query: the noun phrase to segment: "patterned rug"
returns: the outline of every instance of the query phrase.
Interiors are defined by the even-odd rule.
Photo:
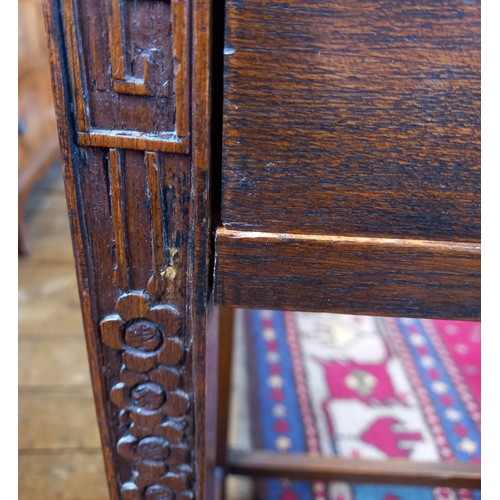
[[[427,461],[480,461],[480,323],[291,312],[245,311],[246,337],[250,380],[259,382],[251,384],[251,400],[252,448],[279,452],[317,452],[342,456],[383,460],[388,457]],[[439,488],[340,483],[314,483],[278,480],[259,481],[257,498],[265,500],[456,500],[480,499],[480,492]]]

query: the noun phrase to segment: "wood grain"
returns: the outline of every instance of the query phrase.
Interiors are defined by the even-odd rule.
[[[341,313],[467,319],[480,317],[480,249],[478,244],[428,241],[245,232],[218,228],[216,238],[215,295],[218,304],[258,308],[265,304],[266,308],[337,312]]]
[[[205,333],[208,295],[210,215],[208,190],[209,174],[210,70],[210,1],[196,1],[196,14],[186,0],[129,2],[121,1],[46,0],[45,8],[66,190],[91,373],[110,493],[112,499],[167,498],[185,499],[211,497],[205,486]],[[122,55],[117,74],[110,72]]]
[[[228,442],[230,405],[231,382],[232,368],[233,346],[234,314],[234,309],[227,307],[221,307],[219,321],[219,336],[218,341],[219,345],[218,366],[218,400],[217,423],[217,464],[223,471],[225,467]],[[224,490],[224,481],[221,481],[222,490]]]
[[[98,448],[85,453],[74,453],[68,452],[55,455],[48,452],[31,454],[22,454],[19,458],[19,482],[20,500],[38,499],[78,500],[108,500],[109,497],[103,472],[102,454]]]
[[[478,6],[473,2],[424,0],[419,6],[387,0],[321,1],[313,5],[300,0],[279,4],[256,0],[227,1],[224,119],[210,106],[219,99],[212,81],[212,1],[44,0],[68,204],[91,373],[111,498],[133,500],[143,498],[212,499],[214,490],[216,447],[217,310],[211,301],[212,233],[218,214],[217,192],[222,190],[222,228],[218,233],[215,280],[217,298],[221,303],[261,307],[295,307],[356,313],[471,318],[478,316],[479,249],[478,204]],[[211,167],[219,152],[217,124],[223,121],[222,173]]]
[[[126,148],[142,150],[185,153],[189,152],[189,71],[190,51],[188,50],[189,28],[188,21],[189,10],[184,0],[173,0],[169,2],[133,2],[92,0],[88,3],[77,0],[64,0],[63,19],[63,32],[69,62],[72,95],[75,105],[79,142],[84,146]],[[154,17],[155,23],[147,22]]]
[[[77,282],[74,273],[68,273],[67,269],[47,259],[48,254],[54,260],[54,245],[58,245],[58,251],[67,266],[73,263],[68,259],[67,242],[68,234],[56,237],[56,229],[46,231],[47,238],[54,238],[52,243],[46,243],[42,247],[40,235],[33,231],[32,223],[28,227],[33,241],[33,255],[19,266],[19,303],[18,307],[19,315],[18,330],[28,335],[40,337],[44,335],[59,336],[63,338],[67,336],[77,337],[82,335],[83,329],[78,295],[73,292],[77,289]],[[43,227],[44,221],[37,217],[37,229]],[[53,304],[57,304],[61,311],[66,311],[56,315]],[[68,231],[67,227],[63,228]]]
[[[26,338],[27,333],[23,332],[24,338],[19,339],[19,357],[22,361],[19,366],[19,385],[31,389],[45,389],[66,388],[70,391],[77,386],[84,386],[90,388],[90,378],[87,358],[83,338],[83,331],[80,331],[80,335],[67,335],[63,337],[56,337],[43,334]],[[80,320],[80,310],[73,310],[73,322],[77,324]],[[52,321],[57,322],[57,317],[54,313],[55,306],[51,309],[52,315]],[[66,308],[64,314],[72,314]],[[92,415],[91,422],[95,420]],[[76,293],[76,286],[73,291]]]
[[[296,479],[326,481],[331,480],[355,482],[400,484],[425,486],[479,489],[481,484],[480,471],[480,465],[468,463],[447,463],[413,462],[394,459],[381,461],[352,459],[306,454],[279,454],[262,451],[250,451],[230,450],[228,457],[228,468],[233,474],[248,475],[260,477],[284,477]]]
[[[463,241],[480,241],[480,6],[478,0],[423,0],[417,3],[407,0],[322,0],[315,2],[296,0],[281,2],[263,0],[228,0],[225,45],[222,222],[225,227],[236,230]]]
[[[98,431],[95,421],[95,413],[91,391],[88,385],[79,390],[43,391],[31,393],[25,390],[19,393],[19,426],[24,430],[19,436],[19,448],[34,450],[56,450],[72,448],[76,450],[83,447],[99,448],[99,438]],[[53,415],[59,415],[56,420]]]

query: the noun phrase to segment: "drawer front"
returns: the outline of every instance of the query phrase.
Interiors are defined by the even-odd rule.
[[[304,0],[228,0],[226,7],[224,79],[222,222],[227,228],[238,230],[458,241],[480,241],[480,6],[478,0],[379,0],[321,0],[317,3]]]

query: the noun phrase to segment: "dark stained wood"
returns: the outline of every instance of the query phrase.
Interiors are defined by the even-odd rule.
[[[211,361],[205,359],[205,350],[208,349],[208,355],[213,356],[214,349],[210,349],[208,335],[216,326],[207,327],[207,316],[214,313],[210,287],[212,273],[213,245],[211,234],[213,227],[213,216],[211,208],[211,179],[213,175],[211,163],[212,147],[212,134],[211,125],[212,115],[211,98],[213,21],[211,0],[193,0],[191,4],[192,10],[191,24],[192,30],[191,42],[192,62],[192,83],[189,97],[192,113],[190,120],[193,149],[191,183],[191,208],[189,254],[192,260],[187,289],[193,299],[190,305],[190,316],[192,333],[196,332],[193,344],[193,361],[197,374],[194,394],[195,416],[194,436],[197,453],[196,469],[197,481],[195,496],[197,500],[210,499],[213,495],[214,482],[213,469],[215,462],[215,447],[210,448],[211,442],[206,443],[206,433],[216,433],[214,422],[211,417],[216,409],[216,402],[211,393],[211,388],[217,384],[214,371],[206,372],[214,367]],[[205,366],[205,373],[200,369]]]
[[[480,465],[463,462],[448,463],[416,462],[394,459],[377,461],[371,460],[360,460],[304,454],[278,454],[262,451],[249,451],[231,450],[228,454],[228,468],[231,473],[261,477],[272,477],[301,479],[313,481],[341,481],[411,485],[475,489],[481,489]]]
[[[170,2],[139,2],[134,4],[117,0],[105,2],[98,0],[82,1],[66,2],[63,16],[65,43],[71,50],[68,60],[72,78],[72,90],[76,113],[77,129],[80,143],[85,146],[108,147],[111,135],[115,147],[133,149],[172,152],[189,152],[187,124],[189,113],[189,73],[188,28],[189,4],[183,0],[174,0]],[[156,23],[147,23],[151,16],[155,18]],[[84,57],[77,57],[78,50]],[[91,15],[82,15],[83,11]]]
[[[218,341],[219,345],[218,368],[218,401],[217,434],[217,466],[225,467],[229,424],[230,396],[231,388],[233,341],[234,315],[234,309],[229,307],[221,307],[219,315],[219,337]]]
[[[231,306],[442,318],[479,319],[480,312],[480,2],[422,0],[418,4],[406,1],[339,0],[269,2],[265,0],[226,0],[221,223],[216,236],[215,291],[217,303]],[[472,465],[355,462],[306,456],[287,456],[256,452],[230,452],[227,466],[232,473],[262,476],[475,487],[480,487],[479,466]]]
[[[68,77],[63,48],[58,45],[61,34],[60,3],[43,2],[50,58],[52,84],[60,143],[69,220],[71,230],[84,327],[97,416],[102,446],[110,500],[119,500],[117,486],[117,474],[114,462],[113,442],[110,435],[113,423],[110,418],[106,398],[106,387],[99,361],[99,349],[97,325],[98,321],[95,310],[95,303],[90,293],[89,273],[86,255],[88,251],[85,246],[84,239],[86,232],[79,208],[80,204],[78,196],[80,192],[77,171],[74,167],[74,157],[78,155],[78,151],[71,128],[73,124],[72,115],[69,110],[70,102],[68,92]]]
[[[206,409],[206,340],[211,224],[208,183],[210,178],[210,74],[211,6],[208,0],[160,2],[149,0],[139,2],[92,0],[46,0],[44,5],[51,57],[53,84],[63,159],[66,192],[93,386],[111,499],[133,500],[141,498],[175,498],[179,500],[211,498],[208,457],[216,451],[206,452],[205,429],[210,411]]]
[[[283,2],[264,0],[227,0],[224,83],[224,131],[222,177],[222,225],[235,230],[478,242],[480,235],[480,6],[479,0],[423,0],[418,2],[389,0],[287,0]]]
[[[209,500],[224,493],[221,480],[225,472],[288,475],[304,471],[313,478],[342,472],[344,479],[418,483],[423,475],[432,484],[478,486],[478,467],[440,465],[366,464],[315,459],[307,466],[301,456],[288,461],[263,454],[232,454],[224,472],[230,349],[228,322],[218,334],[219,304],[377,314],[473,319],[479,316],[479,12],[478,2],[424,0],[417,5],[392,0],[288,1],[284,4],[258,0],[227,0],[225,67],[212,77],[222,55],[211,51],[221,47],[222,4],[205,0],[44,0],[67,199],[93,387],[111,498],[129,500],[152,498]],[[219,223],[215,253],[210,239]],[[210,167],[222,158],[222,169]],[[213,270],[216,304],[211,291]]]
[[[233,338],[234,316],[234,309],[227,307],[219,307],[218,363],[217,424],[216,476],[217,486],[215,499],[222,500],[226,498],[226,468],[230,411],[230,401],[232,373]]]
[[[480,318],[480,249],[478,244],[414,240],[405,240],[242,232],[218,228],[216,240],[215,294],[218,304],[257,308],[265,304],[265,308],[336,312],[343,313],[439,318],[474,319]]]

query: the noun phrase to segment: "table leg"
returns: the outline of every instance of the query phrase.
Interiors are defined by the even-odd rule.
[[[68,0],[45,0],[44,4],[66,192],[95,401],[111,498],[128,500],[149,499],[212,499],[214,450],[208,448],[206,392],[218,375],[207,373],[207,319],[213,308],[209,303],[211,212],[209,191],[210,127],[209,104],[210,2],[197,0],[191,12],[190,3],[182,0],[167,2],[84,2]],[[135,47],[153,42],[144,71],[142,86],[127,85],[135,79],[123,69],[118,91],[109,76],[112,53],[118,43]],[[138,9],[131,14],[143,18],[151,7],[159,11],[134,32],[123,31],[115,8]],[[157,36],[156,18],[171,25],[161,27],[162,38]],[[136,39],[116,41],[120,33]],[[162,85],[166,79],[175,92]],[[153,58],[163,55],[167,62]]]

